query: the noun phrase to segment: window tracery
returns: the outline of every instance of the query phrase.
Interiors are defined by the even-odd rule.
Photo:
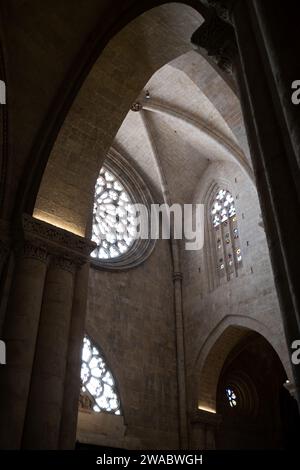
[[[230,407],[234,407],[237,406],[237,397],[236,393],[231,389],[233,388],[226,388],[226,394]]]
[[[84,403],[88,402],[88,406],[81,406],[97,412],[105,411],[117,415],[121,415],[120,407],[120,403],[114,378],[98,348],[92,343],[91,339],[86,336],[85,335],[83,343],[81,373],[81,398],[80,403],[84,404]]]
[[[119,179],[104,167],[101,170],[95,186],[95,193],[93,213],[92,240],[97,244],[97,248],[91,253],[91,257],[101,260],[116,258],[127,252],[135,240],[136,234],[136,223],[135,212],[130,196]]]
[[[238,269],[242,266],[242,258],[237,221],[237,217],[234,199],[230,192],[224,189],[219,189],[214,198],[211,205],[211,220],[214,231],[217,261],[217,268],[220,278],[225,276],[229,280],[232,274],[237,274]]]

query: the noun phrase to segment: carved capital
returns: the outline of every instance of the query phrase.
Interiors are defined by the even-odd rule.
[[[23,218],[23,238],[26,242],[30,242],[45,249],[49,254],[60,259],[68,260],[67,265],[64,261],[64,265],[70,268],[70,264],[77,265],[81,265],[88,261],[90,253],[95,249],[96,244],[90,240],[49,224],[43,221],[34,218],[24,213]]]
[[[46,247],[43,246],[39,243],[35,243],[32,241],[25,240],[25,241],[21,247],[18,252],[18,254],[24,258],[29,259],[36,259],[42,262],[46,263],[48,258],[47,251]]]
[[[194,45],[198,48],[202,48],[206,50],[208,55],[211,57],[222,70],[230,74],[232,74],[234,62],[238,52],[234,30],[231,25],[221,20],[216,13],[213,12],[211,16],[207,19],[204,22],[193,34],[191,40]]]

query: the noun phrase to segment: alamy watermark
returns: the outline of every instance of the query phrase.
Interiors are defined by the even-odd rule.
[[[145,239],[169,239],[171,238],[180,240],[185,239],[185,250],[199,250],[203,248],[204,240],[204,204],[184,204],[183,206],[179,204],[174,204],[170,206],[166,204],[152,204],[150,214],[146,207],[142,204],[133,204],[133,208],[135,213],[137,231],[136,232],[136,238]]]
[[[291,96],[292,103],[295,105],[299,105],[300,103],[300,80],[294,80],[291,85],[291,88],[296,91],[294,91]]]
[[[97,208],[96,217],[101,218],[101,213],[106,212],[109,216],[109,230],[110,236],[117,238],[119,230],[124,229],[122,222],[126,219],[131,223],[130,231],[133,239],[166,239],[185,240],[185,249],[194,251],[203,249],[204,239],[204,204],[172,204],[171,206],[167,204],[153,204],[149,207],[143,204],[128,204],[126,209],[122,207],[122,211],[126,211],[126,216],[119,217],[118,213],[110,210],[110,204],[103,204]],[[102,208],[106,206],[105,210]]]
[[[0,104],[5,105],[6,103],[6,86],[4,81],[2,80],[0,80]]]
[[[0,365],[5,365],[6,363],[6,345],[4,341],[0,340]]]
[[[295,350],[294,351],[291,356],[291,360],[294,365],[299,365],[300,363],[300,339],[296,340],[294,340],[291,346],[291,349]]]

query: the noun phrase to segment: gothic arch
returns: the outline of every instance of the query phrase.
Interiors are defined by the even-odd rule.
[[[68,70],[66,70],[63,79],[58,85],[56,93],[49,102],[47,108],[47,113],[44,117],[42,124],[35,135],[30,154],[30,164],[26,165],[18,189],[18,198],[13,212],[17,215],[23,212],[32,213],[35,202],[46,167],[57,138],[79,94],[95,64],[107,46],[110,40],[114,39],[118,34],[132,22],[148,11],[165,4],[179,4],[193,8],[197,12],[205,19],[209,13],[207,7],[197,0],[181,0],[176,2],[168,0],[151,0],[139,1],[133,0],[124,9],[123,2],[116,2],[113,9],[107,8],[108,12],[102,12],[104,18],[108,16],[106,24],[104,24],[100,13],[101,20],[96,22],[96,27],[91,24],[89,34],[86,34],[86,39],[78,50],[74,52],[74,57]],[[22,205],[18,204],[21,199]]]
[[[194,381],[195,385],[194,396],[194,403],[200,409],[212,412],[216,412],[216,395],[219,377],[225,361],[228,355],[239,342],[252,332],[258,333],[266,339],[276,352],[282,363],[288,377],[292,377],[291,367],[288,361],[288,355],[280,343],[273,339],[277,337],[268,327],[261,322],[250,318],[251,317],[229,315],[222,320],[213,330],[204,343],[195,362],[194,371]]]
[[[82,236],[87,234],[87,214],[92,208],[93,190],[100,168],[118,130],[137,96],[151,77],[159,68],[190,49],[190,35],[201,18],[191,8],[184,4],[175,4],[171,2],[166,8],[176,14],[178,8],[186,15],[185,22],[188,27],[184,34],[178,36],[179,19],[175,14],[170,15],[172,19],[167,31],[162,29],[153,41],[154,35],[144,27],[149,14],[155,24],[153,16],[158,15],[156,21],[160,18],[160,11],[155,8],[127,23],[114,32],[86,76],[81,88],[66,113],[56,140],[49,157],[47,167],[43,169],[43,178],[39,187],[35,188],[35,193],[39,192],[35,209],[39,206],[40,218]],[[68,164],[71,145],[71,157],[75,164],[71,168]],[[72,206],[72,198],[78,201],[76,211]],[[132,47],[134,38],[138,39],[139,47]],[[56,193],[51,192],[54,174]],[[146,48],[148,43],[152,44],[145,55],[142,45]],[[25,211],[33,211],[30,203]],[[167,11],[163,11],[163,20]],[[71,141],[74,135],[75,144]]]

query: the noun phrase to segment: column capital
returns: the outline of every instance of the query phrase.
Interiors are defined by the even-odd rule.
[[[27,214],[23,214],[21,231],[19,229],[16,236],[18,245],[22,244],[25,256],[38,257],[44,259],[45,253],[52,256],[55,263],[59,263],[60,267],[64,267],[73,270],[72,265],[81,265],[88,261],[90,253],[95,249],[96,244],[89,239],[84,238],[35,218]]]
[[[217,426],[221,423],[222,419],[221,415],[219,414],[210,412],[203,410],[197,409],[199,410],[194,411],[190,413],[190,421],[192,425],[204,425]]]
[[[204,49],[207,53],[216,63],[220,69],[229,74],[233,73],[235,59],[238,54],[238,50],[234,30],[232,25],[220,18],[218,14],[213,9],[211,14],[192,35],[191,41],[197,48]]]
[[[19,248],[19,252],[17,252],[23,256],[23,258],[29,259],[29,258],[38,260],[46,263],[48,258],[47,250],[46,247],[39,243],[35,243],[34,241],[25,240],[21,247]]]

